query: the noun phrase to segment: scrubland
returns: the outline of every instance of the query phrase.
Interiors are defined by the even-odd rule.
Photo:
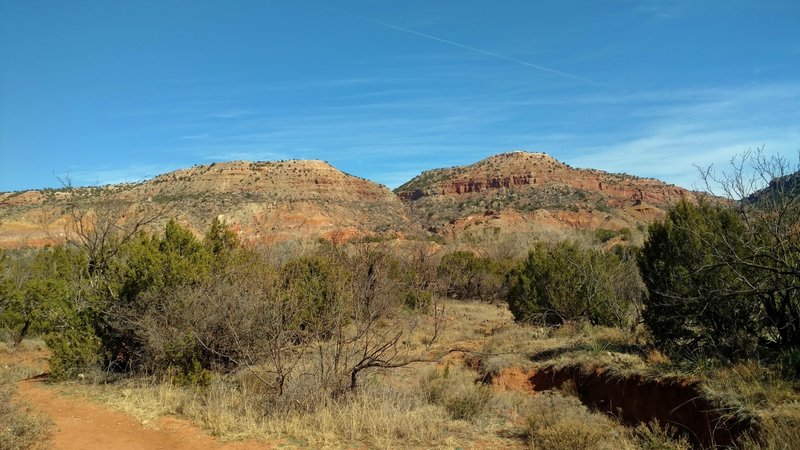
[[[294,447],[447,448],[795,448],[800,446],[800,244],[797,231],[800,200],[790,179],[772,175],[770,185],[755,194],[734,196],[739,176],[725,186],[740,203],[712,198],[676,203],[664,220],[650,224],[639,239],[611,239],[607,232],[576,232],[553,243],[496,234],[467,242],[442,242],[438,239],[355,239],[345,243],[321,240],[268,246],[243,246],[229,227],[215,219],[201,238],[173,219],[158,233],[145,233],[136,225],[156,220],[146,216],[119,221],[112,204],[73,210],[74,225],[66,245],[0,254],[0,293],[3,342],[0,355],[22,355],[31,336],[41,338],[49,353],[48,380],[62,392],[81,395],[150,423],[160,415],[180,415],[225,440],[255,439],[269,445]],[[25,448],[43,443],[48,427],[21,403],[5,401],[0,417],[10,448]],[[15,380],[26,376],[17,365],[7,365],[2,395],[11,398]],[[781,169],[780,160],[744,155],[759,168]]]
[[[761,428],[740,442],[739,448],[790,448],[797,440],[798,396],[793,383],[752,362],[723,367],[692,367],[676,364],[655,349],[648,350],[646,332],[577,324],[556,328],[517,324],[505,305],[474,301],[447,300],[445,322],[434,346],[427,345],[428,334],[420,332],[410,337],[415,353],[439,355],[452,348],[464,350],[447,354],[439,360],[370,374],[357,391],[333,398],[306,390],[312,386],[301,386],[284,401],[306,406],[299,408],[275,408],[274,398],[248,370],[213,376],[204,386],[190,385],[169,376],[120,376],[96,370],[83,373],[81,378],[56,384],[62,394],[77,395],[125,413],[148,425],[164,414],[185,418],[224,440],[254,439],[270,444],[301,448],[366,446],[372,448],[691,448],[691,439],[673,435],[670,425],[655,423],[632,425],[583,405],[573,385],[537,392],[528,384],[492,380],[492,374],[523,373],[538,368],[580,365],[588,371],[599,366],[623,376],[640,373],[654,378],[676,376],[700,379],[708,397],[740,414],[759,416]],[[47,421],[21,406],[10,416],[4,410],[3,421],[16,436],[8,448],[22,448],[47,441]],[[3,374],[9,381],[35,373],[21,369]],[[318,404],[308,404],[308,397],[320,399]],[[2,351],[13,351],[9,344]]]
[[[214,377],[203,387],[178,382],[174,379],[137,376],[115,377],[98,371],[83,373],[80,380],[61,382],[58,386],[62,393],[82,396],[133,416],[144,423],[153,423],[159,416],[174,415],[189,419],[211,433],[227,440],[254,439],[290,447],[350,447],[363,445],[373,448],[640,448],[648,442],[674,444],[658,427],[631,428],[606,415],[586,408],[569,390],[550,391],[539,394],[485,383],[484,358],[504,357],[492,343],[497,339],[544,336],[548,330],[517,325],[504,305],[449,300],[445,302],[447,321],[435,346],[428,346],[423,332],[411,337],[420,353],[435,353],[441,349],[458,347],[465,351],[450,353],[436,362],[411,364],[407,367],[372,374],[357,391],[335,398],[327,398],[325,393],[311,393],[301,387],[284,401],[298,404],[307,402],[309,396],[321,398],[320,403],[297,409],[284,407],[276,411],[269,392],[247,371]],[[552,344],[567,345],[574,336],[549,338]],[[525,359],[520,349],[506,349],[501,352]]]

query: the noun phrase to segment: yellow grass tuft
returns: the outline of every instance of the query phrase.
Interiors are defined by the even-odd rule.
[[[26,372],[25,368],[7,365],[0,369],[0,449],[34,449],[47,448],[47,441],[50,435],[52,423],[49,419],[35,414],[28,405],[13,398],[16,387],[16,383],[21,377],[20,375]]]
[[[574,397],[565,397],[553,392],[547,392],[535,396],[530,403],[526,419],[526,437],[530,449],[567,450],[610,449],[631,449],[635,447],[628,430],[624,426],[601,414],[591,412]]]

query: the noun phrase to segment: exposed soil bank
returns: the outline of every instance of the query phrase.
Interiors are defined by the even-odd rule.
[[[517,390],[521,388],[533,391],[540,391],[563,387],[574,390],[580,400],[587,406],[615,416],[630,425],[657,420],[660,424],[669,424],[691,438],[696,446],[703,448],[733,445],[741,435],[751,428],[751,422],[723,412],[704,395],[697,381],[677,378],[652,378],[641,375],[622,376],[611,374],[601,369],[586,371],[580,367],[548,368],[526,371],[519,369],[508,369],[489,377],[488,382],[495,385]]]

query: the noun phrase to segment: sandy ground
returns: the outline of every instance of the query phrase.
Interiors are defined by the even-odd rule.
[[[60,395],[57,387],[47,385],[43,381],[33,378],[18,382],[18,397],[31,405],[35,411],[51,418],[55,425],[51,440],[46,446],[50,448],[67,450],[76,449],[86,450],[101,449],[131,450],[136,449],[210,449],[243,450],[268,449],[276,447],[252,441],[229,443],[223,442],[209,435],[187,421],[172,417],[161,417],[153,423],[143,424],[128,415],[110,410],[85,398]]]

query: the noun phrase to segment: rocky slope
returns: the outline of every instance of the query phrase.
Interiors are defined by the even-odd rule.
[[[157,209],[167,206],[168,210],[161,222],[173,216],[199,234],[214,217],[220,217],[233,227],[242,240],[266,243],[301,238],[325,238],[331,240],[345,240],[360,236],[404,234],[413,228],[404,205],[391,191],[370,181],[345,174],[323,161],[292,160],[275,162],[230,162],[199,166],[167,173],[141,183],[76,189],[73,195],[90,203],[94,201],[123,206],[121,215],[130,217],[136,209]],[[64,189],[0,193],[0,247],[10,248],[42,245],[62,240],[68,218],[64,210],[71,194]],[[151,226],[157,228],[162,223],[155,223]]]
[[[167,209],[166,213],[149,227],[159,229],[168,218],[174,217],[200,235],[214,217],[221,218],[231,225],[244,242],[269,243],[297,239],[324,239],[342,241],[364,236],[392,237],[429,232],[444,237],[497,235],[502,232],[534,234],[541,231],[590,230],[603,229],[625,231],[663,216],[667,207],[682,198],[694,199],[693,193],[661,181],[588,169],[574,169],[542,153],[514,152],[496,155],[471,165],[426,171],[393,192],[370,181],[348,175],[321,161],[230,162],[199,166],[167,173],[141,183],[59,190],[47,189],[0,194],[0,248],[39,246],[63,241],[70,217],[66,212],[68,200],[77,198],[86,204],[112,205],[123,224],[144,211]]]
[[[495,155],[471,165],[426,171],[395,190],[396,194],[407,203],[416,219],[433,232],[446,235],[457,235],[466,231],[535,231],[543,228],[620,230],[633,227],[664,216],[666,208],[682,198],[694,200],[694,194],[682,188],[656,180],[589,169],[575,169],[543,153],[520,152]]]
[[[742,200],[756,205],[767,202],[794,202],[800,195],[800,170],[793,173],[772,179],[767,186],[753,193]]]

